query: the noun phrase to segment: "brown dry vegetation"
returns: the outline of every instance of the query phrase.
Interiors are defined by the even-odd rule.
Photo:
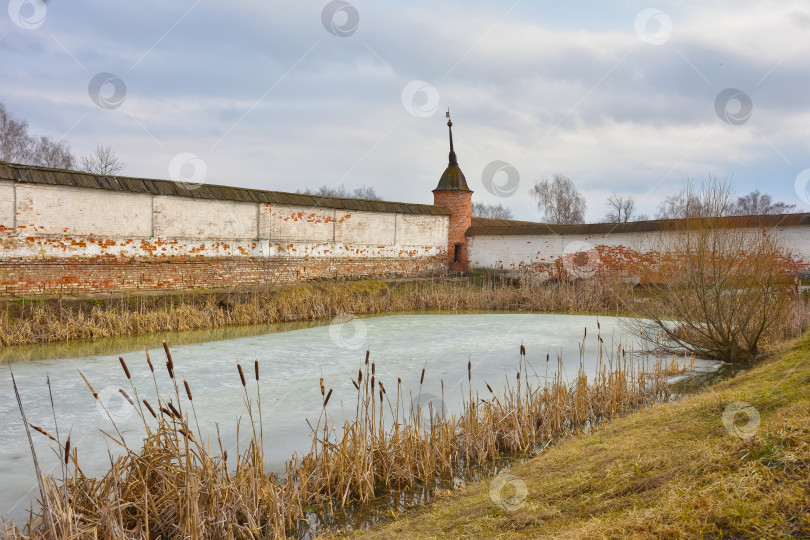
[[[451,477],[459,467],[491,462],[504,454],[524,453],[553,441],[590,429],[617,415],[670,397],[665,365],[658,363],[652,372],[639,371],[621,348],[611,351],[600,349],[596,373],[590,380],[581,368],[575,381],[568,383],[558,376],[541,384],[525,360],[506,389],[480,397],[470,392],[459,418],[422,410],[420,404],[407,401],[399,381],[380,381],[368,354],[354,381],[357,391],[356,416],[338,426],[324,413],[313,429],[312,450],[289,461],[282,479],[265,471],[261,411],[260,371],[238,369],[248,415],[250,443],[233,457],[202,442],[209,438],[196,427],[195,397],[188,382],[175,379],[176,370],[169,349],[165,347],[167,370],[172,381],[171,399],[161,398],[156,377],[153,392],[133,386],[120,390],[142,419],[146,434],[141,445],[130,446],[111,418],[112,428],[108,432],[124,453],[101,478],[86,477],[81,468],[79,452],[67,442],[53,438],[65,462],[60,478],[41,476],[39,504],[26,525],[3,524],[0,535],[9,538],[252,538],[279,537],[301,525],[304,507],[368,500],[390,489],[433,484],[438,477]],[[320,388],[325,411],[332,392],[322,379]],[[85,379],[90,393],[98,399],[91,382]],[[121,365],[128,378],[129,370],[122,358]],[[31,427],[43,435],[52,437],[39,427]],[[421,371],[420,390],[427,374]],[[155,366],[147,353],[149,368]],[[473,375],[468,363],[468,380]]]
[[[558,443],[528,462],[515,465],[508,473],[525,483],[527,497],[513,512],[496,504],[490,495],[491,479],[471,484],[451,496],[398,515],[386,525],[346,535],[357,539],[395,538],[410,539],[511,538],[810,538],[810,359],[810,333],[746,373],[671,404],[660,404],[606,424],[594,433]],[[746,402],[754,406],[761,418],[757,429],[745,429],[748,420],[745,414],[737,414],[735,427],[753,435],[745,439],[731,434],[721,421],[725,410],[733,402]],[[513,497],[516,489],[507,487],[502,491],[505,498]]]
[[[186,294],[130,296],[111,299],[51,300],[5,300],[0,307],[0,346],[94,339],[170,331],[180,331],[296,321],[327,320],[344,313],[362,315],[425,311],[490,310],[616,313],[621,296],[632,294],[632,287],[620,280],[607,279],[575,284],[559,283],[533,287],[499,280],[490,276],[484,275],[458,279],[438,278],[430,280],[391,282],[372,280],[353,282],[307,284],[267,291],[190,293]]]
[[[688,182],[683,192],[685,219],[673,221],[670,228],[658,235],[656,251],[645,254],[635,267],[642,282],[659,284],[643,302],[636,304],[634,326],[640,334],[654,342],[655,347],[664,351],[687,351],[702,358],[711,358],[729,362],[754,361],[764,348],[789,334],[792,324],[788,316],[799,316],[798,325],[803,331],[808,325],[807,310],[797,312],[796,305],[801,304],[797,275],[803,264],[794,258],[777,228],[753,226],[748,216],[728,217],[727,213],[736,201],[729,182],[711,179],[697,187]]]
[[[798,298],[798,282],[792,260],[780,241],[770,231],[740,227],[734,219],[706,218],[691,218],[679,223],[680,228],[661,240],[662,253],[651,261],[639,266],[643,281],[657,280],[662,286],[654,288],[646,301],[635,306],[642,320],[635,322],[649,336],[655,335],[661,338],[656,345],[664,350],[686,350],[701,357],[738,362],[755,358],[769,338],[781,333]]]

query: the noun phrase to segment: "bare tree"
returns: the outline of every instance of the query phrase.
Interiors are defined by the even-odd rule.
[[[314,190],[307,187],[302,190],[296,191],[299,193],[324,197],[346,198],[370,200],[378,201],[383,199],[376,193],[374,187],[368,186],[364,186],[357,188],[352,191],[348,191],[343,184],[336,186],[330,186],[324,185]]]
[[[638,262],[642,281],[662,285],[652,289],[646,301],[632,306],[638,315],[632,326],[642,338],[649,340],[656,349],[670,353],[687,351],[702,358],[712,358],[728,361],[748,361],[760,351],[760,344],[787,319],[794,283],[791,257],[778,238],[778,233],[749,225],[744,219],[736,217],[717,217],[729,201],[727,185],[709,182],[700,189],[691,189],[688,194],[703,214],[693,213],[673,224],[674,228],[662,231],[657,254],[651,259]]]
[[[4,104],[0,102],[0,159],[7,162],[22,163],[27,163],[31,155],[33,140],[28,133],[28,125],[27,121],[18,119],[11,113],[6,108]]]
[[[635,202],[632,196],[623,197],[615,193],[607,198],[607,204],[608,210],[605,216],[604,221],[608,223],[624,223],[632,220],[635,207]]]
[[[376,194],[376,192],[374,188],[370,186],[361,186],[363,187],[356,188],[353,192],[353,198],[369,200],[383,200],[380,196]]]
[[[721,180],[711,177],[698,188],[691,180],[687,180],[678,194],[666,197],[664,201],[658,206],[657,219],[676,219],[704,217],[717,217],[731,215],[734,207],[734,194],[733,189],[728,179]]]
[[[75,165],[75,159],[71,151],[68,141],[55,141],[46,136],[42,136],[34,142],[30,158],[28,162],[33,165],[65,169],[73,169]]]
[[[544,212],[545,222],[557,224],[570,224],[583,223],[586,204],[584,197],[576,188],[573,182],[568,177],[555,173],[551,181],[546,179],[537,181],[529,194],[537,200],[538,209]]]
[[[789,213],[795,209],[796,205],[779,202],[773,203],[770,195],[760,193],[758,189],[746,195],[738,198],[736,203],[731,212],[732,215],[748,216],[755,215],[784,214]]]
[[[471,211],[473,217],[510,220],[515,218],[514,217],[511,209],[500,204],[487,204],[480,202],[473,202]]]
[[[125,163],[120,160],[110,145],[98,145],[92,153],[81,157],[80,169],[98,175],[114,175],[124,168]]]

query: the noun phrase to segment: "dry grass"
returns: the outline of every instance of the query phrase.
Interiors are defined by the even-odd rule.
[[[208,437],[199,432],[194,403],[205,396],[194,395],[192,385],[178,379],[169,348],[164,345],[167,370],[172,382],[171,399],[161,398],[158,382],[154,377],[154,397],[145,398],[134,385],[119,391],[133,403],[146,431],[142,444],[129,445],[111,417],[110,439],[124,452],[100,479],[84,475],[76,449],[54,437],[65,460],[61,478],[41,477],[40,504],[23,526],[5,523],[1,535],[10,538],[251,538],[279,537],[295,529],[304,516],[303,507],[318,503],[325,509],[351,501],[367,501],[387,491],[421,485],[434,485],[438,477],[451,477],[459,467],[488,463],[505,454],[528,452],[565,437],[588,430],[621,413],[670,397],[664,365],[659,362],[651,374],[637,369],[622,350],[600,350],[595,376],[590,380],[582,369],[571,384],[556,376],[542,383],[521,348],[522,366],[504,390],[481,398],[469,391],[460,417],[448,417],[442,411],[426,410],[403,391],[400,380],[381,382],[368,354],[354,381],[357,391],[355,416],[334,430],[333,421],[325,412],[333,391],[321,380],[324,413],[313,428],[312,449],[302,456],[293,456],[281,478],[264,470],[264,440],[260,410],[261,396],[259,367],[238,370],[248,417],[249,444],[233,456],[203,443]],[[85,378],[90,393],[98,400],[89,380]],[[147,360],[154,375],[154,365],[147,353]],[[426,375],[421,373],[419,395]],[[126,376],[129,371],[124,361],[120,360]],[[468,364],[468,383],[473,375]]]
[[[419,311],[496,310],[584,313],[615,313],[620,307],[619,298],[632,294],[632,287],[618,280],[608,279],[575,284],[559,283],[536,286],[502,281],[487,274],[458,279],[438,278],[430,280],[387,282],[373,280],[337,283],[321,283],[293,286],[276,290],[225,293],[221,292],[128,296],[100,299],[5,300],[0,307],[0,346],[95,339],[164,332],[286,322],[330,319],[346,312],[363,315]]]
[[[347,535],[359,538],[723,538],[810,538],[810,349],[810,333],[780,350],[746,373],[672,404],[660,404],[608,423],[593,434],[560,442],[528,462],[515,465],[509,472],[526,483],[528,495],[520,508],[510,512],[497,506],[489,496],[490,480],[479,482],[435,503],[405,512],[383,526]],[[762,423],[749,439],[732,436],[720,420],[729,403],[743,401],[755,406]],[[738,423],[747,423],[743,414],[737,416]]]

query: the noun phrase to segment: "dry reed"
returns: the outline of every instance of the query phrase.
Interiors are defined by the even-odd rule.
[[[153,371],[157,407],[140,397],[131,381],[136,413],[141,419],[146,433],[139,448],[130,447],[116,426],[112,440],[124,450],[101,478],[87,477],[80,467],[76,449],[54,437],[66,462],[61,478],[40,476],[40,504],[23,527],[7,523],[0,533],[11,539],[142,537],[147,538],[245,538],[283,537],[293,531],[305,517],[304,508],[320,504],[325,511],[351,501],[367,501],[389,490],[435,485],[436,479],[454,476],[461,469],[488,464],[504,455],[536,451],[554,440],[596,428],[600,423],[623,412],[669,398],[668,366],[659,362],[648,372],[621,348],[609,352],[601,340],[594,377],[589,379],[583,367],[584,346],[580,345],[580,369],[571,383],[562,378],[562,359],[558,357],[556,374],[542,381],[520,347],[520,370],[501,392],[495,393],[487,382],[488,395],[480,397],[470,388],[458,416],[447,416],[443,406],[435,410],[407,397],[399,377],[389,393],[367,356],[353,383],[357,391],[355,415],[336,430],[326,408],[333,391],[321,382],[323,412],[312,432],[312,446],[306,454],[292,457],[281,476],[265,473],[258,363],[254,367],[259,407],[255,407],[249,396],[244,371],[238,366],[251,431],[248,445],[230,463],[218,437],[219,453],[203,442],[208,438],[200,432],[189,384],[184,380],[185,406],[177,379],[171,378],[175,402],[163,398]],[[422,368],[418,392],[420,397],[427,373]],[[167,367],[173,376],[171,353],[166,345]],[[472,366],[468,363],[468,383],[472,381]],[[99,399],[86,378],[91,394]]]
[[[491,310],[574,312],[616,312],[620,307],[619,297],[632,293],[632,287],[618,280],[595,280],[579,284],[553,283],[542,285],[517,284],[486,276],[454,279],[442,278],[391,283],[372,280],[343,283],[321,283],[292,286],[276,290],[241,292],[187,292],[183,294],[136,296],[104,299],[54,300],[4,300],[0,307],[0,346],[96,339],[163,332],[329,319],[348,312],[363,315],[425,311]]]

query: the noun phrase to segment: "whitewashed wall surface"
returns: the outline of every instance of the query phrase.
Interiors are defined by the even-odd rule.
[[[218,200],[0,180],[0,256],[15,258],[24,257],[87,257],[107,255],[129,257],[195,256],[208,257],[256,257],[279,256],[300,257],[407,258],[434,257],[446,251],[449,215],[351,210],[287,204]]]
[[[609,266],[616,260],[598,260],[612,257],[619,259],[626,253],[632,251],[641,253],[662,251],[669,244],[666,232],[652,231],[581,234],[554,234],[547,231],[534,234],[516,234],[507,227],[503,227],[504,234],[497,234],[497,227],[487,227],[477,232],[473,226],[468,237],[468,246],[471,268],[492,269],[539,274],[549,276],[553,274],[549,267],[559,260],[571,267],[573,263],[569,259],[571,254],[584,253],[590,256],[590,265],[579,273],[588,273],[590,267]],[[799,224],[757,228],[777,235],[796,260],[804,263],[804,271],[810,270],[810,221],[807,214],[790,216]]]

